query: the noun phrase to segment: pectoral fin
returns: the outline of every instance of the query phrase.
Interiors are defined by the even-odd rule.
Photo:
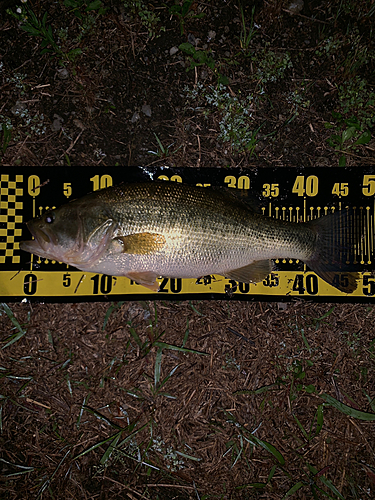
[[[157,276],[155,273],[149,272],[131,272],[126,275],[126,276],[130,279],[134,281],[138,284],[143,286],[153,291],[158,291],[159,289],[159,284],[156,280]]]
[[[225,275],[226,277],[240,282],[247,283],[252,282],[256,283],[261,281],[267,277],[271,273],[272,269],[271,261],[267,260],[260,261],[256,261],[246,266],[226,272]]]
[[[139,233],[122,236],[115,238],[114,241],[116,241],[120,244],[119,249],[121,248],[122,253],[145,255],[154,253],[162,249],[166,242],[165,236],[161,234],[153,233]]]

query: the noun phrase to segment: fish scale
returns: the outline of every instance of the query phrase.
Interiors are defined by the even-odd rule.
[[[116,199],[121,198],[122,204],[112,203],[113,219],[119,222],[115,236],[132,233],[148,232],[166,235],[167,243],[163,248],[151,255],[147,255],[140,259],[136,256],[129,260],[132,265],[143,271],[151,269],[158,274],[173,277],[195,277],[212,273],[212,266],[216,266],[216,273],[221,274],[244,266],[256,260],[276,258],[282,255],[294,258],[304,258],[314,237],[311,229],[304,227],[295,227],[295,234],[291,234],[290,225],[252,213],[247,209],[229,198],[210,190],[175,184],[161,184],[134,185],[132,190],[125,193],[123,189],[113,188],[113,193],[106,191],[103,198],[107,201],[110,194]],[[122,255],[116,260],[119,267],[124,260]],[[286,230],[283,238],[278,237],[284,226]],[[314,251],[311,245],[310,254]]]

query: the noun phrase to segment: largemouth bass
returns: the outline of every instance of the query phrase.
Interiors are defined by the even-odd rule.
[[[295,223],[267,217],[257,213],[233,194],[224,191],[166,182],[149,182],[151,183],[123,184],[94,192],[80,199],[74,200],[27,223],[34,240],[21,242],[21,249],[34,254],[71,265],[83,271],[118,276],[125,276],[152,290],[158,290],[157,277],[180,278],[197,278],[207,275],[220,275],[241,282],[260,282],[272,271],[272,259],[288,258],[301,260],[323,279],[332,284],[334,272],[350,271],[342,256],[352,244],[343,211],[305,223]],[[339,289],[349,293],[356,289],[358,275],[350,274],[347,280],[347,286],[337,285]]]

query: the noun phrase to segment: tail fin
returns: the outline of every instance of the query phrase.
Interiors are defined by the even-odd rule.
[[[316,232],[316,251],[306,263],[314,272],[324,280],[341,291],[351,293],[356,290],[359,278],[357,256],[360,255],[360,251],[364,234],[364,227],[361,223],[360,217],[355,213],[353,209],[345,209],[309,222],[310,227]]]

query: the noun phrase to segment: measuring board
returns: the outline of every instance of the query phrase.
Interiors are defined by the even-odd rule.
[[[140,298],[165,299],[230,298],[252,300],[289,300],[294,297],[309,298],[320,301],[375,301],[375,277],[372,272],[375,267],[375,167],[335,168],[264,168],[260,169],[218,168],[119,167],[107,168],[33,168],[9,168],[9,173],[0,173],[0,298],[5,301],[18,301],[26,298],[41,301],[129,300]],[[363,237],[359,245],[353,250],[351,257],[361,275],[357,289],[349,295],[322,280],[301,262],[287,259],[274,261],[276,270],[260,283],[243,284],[218,275],[195,279],[160,279],[160,292],[153,292],[123,277],[116,277],[83,272],[65,264],[43,259],[20,250],[19,241],[32,239],[25,222],[45,212],[93,191],[123,182],[153,181],[165,180],[203,186],[222,186],[237,189],[257,203],[260,212],[267,216],[292,221],[306,221],[349,207],[356,215],[356,220]],[[340,273],[334,279],[347,280],[347,275]]]

